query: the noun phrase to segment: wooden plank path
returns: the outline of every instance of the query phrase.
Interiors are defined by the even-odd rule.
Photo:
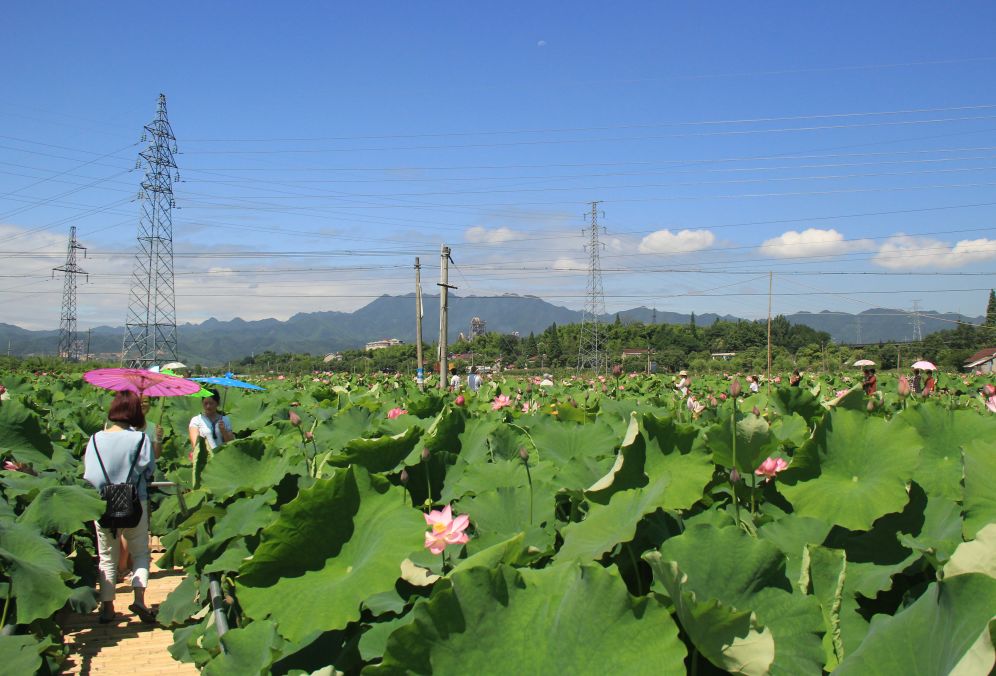
[[[96,611],[86,615],[70,614],[64,623],[65,641],[70,650],[70,655],[63,667],[63,674],[74,674],[154,676],[160,674],[199,674],[197,669],[193,664],[174,661],[167,648],[173,643],[172,631],[159,626],[145,625],[127,607],[134,600],[129,580],[118,585],[115,606],[118,621],[107,624],[99,624]],[[155,609],[184,578],[183,570],[162,570],[153,565],[146,594],[146,604]]]

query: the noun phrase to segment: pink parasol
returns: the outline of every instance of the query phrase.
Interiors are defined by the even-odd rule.
[[[142,395],[153,397],[165,397],[187,395],[201,391],[200,384],[175,376],[140,369],[120,368],[107,368],[90,371],[84,374],[85,381],[100,388],[117,391],[130,390]]]

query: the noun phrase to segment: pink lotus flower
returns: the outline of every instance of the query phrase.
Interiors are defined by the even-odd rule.
[[[842,389],[844,390],[838,390],[835,394],[835,398],[839,398],[845,395],[850,391],[846,389]]]
[[[736,468],[732,468],[730,472],[730,481],[734,483],[738,482],[741,478],[741,476]]]
[[[512,400],[506,395],[499,395],[492,401],[491,408],[494,411],[502,410],[501,409],[512,405]]]
[[[720,400],[726,401],[725,400],[727,399],[727,395],[725,392],[721,392],[719,395]]]
[[[986,401],[986,406],[989,411],[996,414],[996,395],[989,397]]]
[[[986,397],[990,397],[996,394],[996,386],[988,384],[983,387],[983,391]]]
[[[469,515],[459,515],[455,519],[452,515],[451,507],[447,505],[441,510],[433,510],[423,516],[430,529],[425,535],[425,547],[433,554],[441,554],[447,546],[466,543],[469,539],[468,535],[464,532],[469,525]]]
[[[285,380],[285,376],[283,375],[279,375],[277,378],[277,380]]]
[[[463,395],[458,395],[455,399],[454,403],[458,406],[463,406],[465,403],[465,399]]]
[[[767,482],[776,476],[777,473],[783,471],[788,467],[788,463],[784,459],[768,457],[754,472],[756,476],[765,476]]]
[[[390,410],[387,414],[387,419],[395,419],[399,417],[408,413],[407,410],[399,407],[395,407]]]
[[[528,402],[524,403],[521,409],[522,413],[527,413],[536,412],[539,408],[539,404],[533,400],[532,402]]]
[[[776,376],[774,379],[774,383],[776,384],[780,384],[782,382],[782,378],[780,376]]]

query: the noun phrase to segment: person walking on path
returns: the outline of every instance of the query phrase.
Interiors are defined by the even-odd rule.
[[[480,388],[482,380],[475,365],[470,370],[467,380],[469,390],[476,393]]]
[[[148,496],[147,477],[155,462],[152,445],[148,436],[140,430],[146,426],[139,395],[130,391],[121,391],[116,394],[108,412],[109,428],[94,434],[89,440],[84,457],[84,479],[99,491],[107,484],[133,483],[136,487],[142,512],[139,522],[135,527],[119,529],[127,541],[134,569],[131,573],[134,601],[129,607],[144,623],[155,623],[155,613],[145,605],[145,590],[148,585],[150,560]],[[111,529],[105,528],[95,521],[99,562],[99,593],[101,604],[99,619],[101,623],[113,622],[115,615],[114,605],[120,550],[117,534]]]

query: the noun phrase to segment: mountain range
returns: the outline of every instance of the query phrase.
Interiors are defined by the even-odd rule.
[[[414,342],[416,306],[413,294],[400,296],[382,296],[354,312],[323,311],[297,314],[284,321],[274,319],[222,321],[212,318],[198,324],[184,324],[178,327],[181,359],[189,363],[214,364],[265,351],[323,354],[344,349],[361,348],[369,341],[391,338]],[[541,332],[553,323],[559,325],[580,322],[581,312],[552,304],[537,297],[510,295],[497,296],[449,296],[449,340],[453,342],[462,333],[469,335],[471,318],[479,317],[487,322],[487,330],[503,333],[519,332],[521,336]],[[913,334],[913,321],[909,312],[894,309],[876,308],[854,314],[824,311],[817,313],[801,312],[785,316],[790,321],[828,332],[838,343],[876,343],[882,341],[909,341]],[[0,351],[7,349],[14,355],[55,354],[58,342],[58,331],[33,331],[0,322]],[[101,326],[91,329],[89,352],[106,358],[120,353],[124,328]],[[617,313],[623,322],[688,324],[690,315],[639,307]],[[954,327],[958,320],[981,324],[983,317],[967,317],[959,314],[922,311],[920,315],[922,335]],[[423,296],[423,325],[425,340],[430,343],[438,334],[439,296]],[[698,326],[709,325],[717,319],[735,321],[735,316],[707,313],[695,316]],[[614,321],[614,314],[604,316],[604,321]]]

